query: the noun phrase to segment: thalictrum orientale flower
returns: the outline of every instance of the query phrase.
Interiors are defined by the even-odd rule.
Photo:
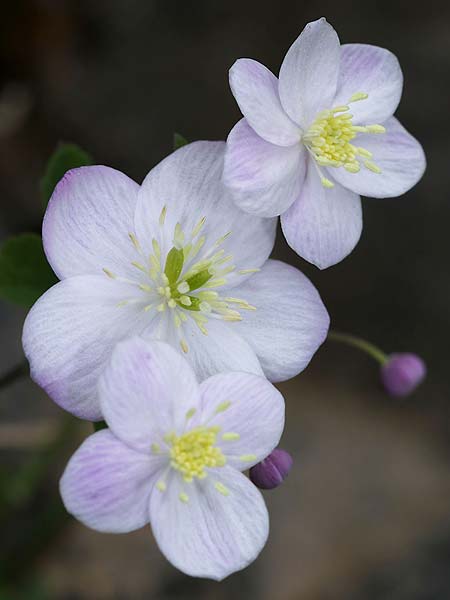
[[[117,533],[133,531],[150,522],[156,540],[163,554],[178,568],[189,575],[220,580],[254,560],[266,542],[269,526],[267,510],[260,492],[242,473],[269,454],[279,441],[284,425],[284,402],[280,392],[262,376],[236,372],[215,375],[198,385],[194,372],[185,358],[168,344],[133,338],[118,344],[99,380],[99,395],[105,419],[109,427],[90,436],[73,455],[61,480],[60,489],[67,510],[86,525],[99,531]]]
[[[239,370],[265,375],[273,381],[288,379],[303,369],[326,336],[330,319],[316,289],[297,269],[277,261],[267,260],[274,243],[276,219],[263,219],[244,213],[235,206],[221,180],[225,142],[197,142],[177,150],[151,171],[140,186],[120,172],[104,166],[85,167],[70,171],[57,186],[48,206],[43,225],[44,248],[51,266],[61,280],[38,301],[30,312],[24,326],[23,343],[33,379],[62,407],[80,417],[92,420],[102,419],[96,391],[98,378],[116,343],[133,335],[166,341],[186,355],[201,380],[217,372]]]
[[[323,18],[308,24],[286,54],[277,79],[265,66],[251,59],[239,59],[230,70],[230,85],[244,118],[235,125],[228,137],[223,179],[233,192],[235,203],[245,211],[265,217],[281,215],[282,229],[289,245],[301,256],[320,268],[325,268],[338,262],[350,253],[358,242],[362,228],[361,195],[376,197],[389,197],[401,195],[416,184],[424,172],[425,158],[421,146],[403,127],[393,115],[400,101],[403,79],[397,58],[386,49],[364,44],[346,44],[341,46],[336,31]]]

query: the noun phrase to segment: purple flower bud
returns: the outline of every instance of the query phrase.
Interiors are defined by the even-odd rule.
[[[426,376],[426,366],[423,360],[417,355],[410,353],[397,353],[389,356],[388,361],[381,367],[381,379],[385,388],[390,395],[400,397],[410,395]]]
[[[293,459],[287,451],[277,448],[262,461],[250,469],[250,479],[258,488],[265,489],[272,489],[279,486],[287,476],[293,464]]]

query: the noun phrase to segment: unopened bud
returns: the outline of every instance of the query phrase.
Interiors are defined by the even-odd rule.
[[[250,469],[250,479],[258,488],[265,489],[273,489],[279,486],[287,476],[293,464],[293,460],[290,454],[286,451],[279,448],[276,448],[262,461]]]
[[[389,356],[387,361],[383,365],[381,369],[381,379],[384,387],[390,395],[399,397],[406,396],[413,392],[423,380],[426,375],[426,366],[423,360],[415,354],[409,353],[397,353]]]

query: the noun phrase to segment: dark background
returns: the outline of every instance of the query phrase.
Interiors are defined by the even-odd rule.
[[[228,87],[227,70],[238,57],[253,57],[277,72],[286,50],[307,22],[323,15],[336,27],[342,42],[362,42],[387,47],[398,56],[405,76],[404,94],[397,116],[424,145],[429,165],[423,180],[403,198],[364,201],[365,230],[356,251],[341,264],[321,273],[294,255],[279,236],[275,254],[305,271],[320,290],[336,328],[365,336],[389,351],[415,351],[424,357],[430,370],[427,381],[411,398],[401,401],[388,398],[380,388],[376,363],[352,349],[326,343],[305,373],[280,387],[287,400],[287,424],[283,445],[294,455],[295,467],[285,485],[266,495],[271,514],[271,535],[264,552],[251,567],[219,584],[184,577],[161,557],[148,529],[124,536],[101,535],[63,516],[56,485],[67,458],[90,429],[86,424],[69,424],[65,442],[57,438],[63,414],[26,376],[0,394],[0,481],[16,509],[2,520],[0,598],[117,599],[251,598],[257,600],[443,600],[450,597],[449,432],[448,353],[450,285],[448,274],[450,202],[449,136],[450,4],[442,2],[356,2],[349,0],[315,2],[127,0],[17,0],[0,3],[0,239],[24,231],[39,231],[42,217],[38,186],[47,159],[59,140],[76,142],[91,153],[97,163],[114,166],[140,181],[151,168],[171,151],[173,131],[194,139],[224,139],[240,115]],[[0,303],[0,373],[21,362],[20,337],[24,311]],[[56,445],[34,493],[1,480],[2,471],[27,468],[48,443]]]

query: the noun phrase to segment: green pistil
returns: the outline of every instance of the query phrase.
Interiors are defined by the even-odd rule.
[[[182,249],[181,250],[174,247],[172,247],[167,256],[166,261],[164,272],[167,277],[169,281],[169,286],[175,285],[182,271],[183,266],[184,262],[184,253]]]
[[[186,279],[186,283],[189,285],[189,289],[192,291],[204,286],[210,279],[211,279],[212,275],[207,268],[197,273]]]

